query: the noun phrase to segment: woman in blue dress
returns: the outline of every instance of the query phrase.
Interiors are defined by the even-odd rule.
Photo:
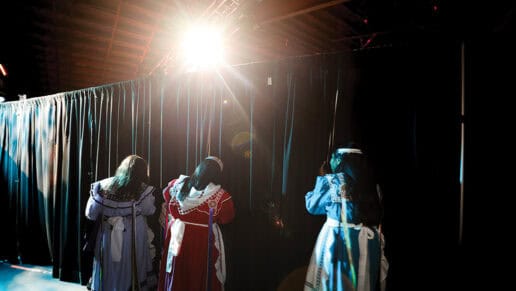
[[[322,173],[317,177],[314,189],[306,194],[305,201],[308,212],[314,215],[326,215],[327,219],[318,236],[308,268],[304,287],[305,291],[312,290],[352,290],[363,291],[384,290],[388,266],[387,260],[383,254],[383,236],[379,228],[382,216],[382,208],[379,188],[373,178],[362,151],[355,147],[343,147],[335,150],[332,154],[330,161],[331,174]]]
[[[156,188],[147,184],[149,179],[147,161],[136,155],[130,155],[123,160],[117,170],[115,176],[93,183],[90,196],[85,210],[86,218],[100,222],[100,229],[97,235],[94,252],[94,258],[91,291],[127,291],[132,287],[142,291],[155,288],[157,280],[152,268],[152,260],[154,249],[151,243],[154,236],[147,223],[147,217],[155,212],[155,201],[154,192]]]

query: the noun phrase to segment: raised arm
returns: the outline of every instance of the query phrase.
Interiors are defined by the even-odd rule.
[[[330,185],[326,177],[327,176],[318,176],[316,180],[315,186],[313,190],[308,192],[305,196],[305,202],[307,211],[312,214],[317,215],[326,214],[326,206],[330,205],[331,199],[329,191],[330,189]]]

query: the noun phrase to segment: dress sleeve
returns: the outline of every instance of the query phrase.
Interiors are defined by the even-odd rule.
[[[168,214],[170,213],[169,204],[172,198],[170,193],[170,189],[174,186],[178,179],[172,179],[168,184],[163,190],[162,193],[162,201],[163,201],[161,206],[160,209],[159,221],[163,228],[166,228],[167,225],[169,225],[169,216]]]
[[[309,213],[317,215],[326,214],[326,206],[330,205],[331,201],[330,192],[329,194],[330,186],[326,176],[317,176],[316,183],[314,189],[306,193],[305,198],[306,208]]]
[[[96,220],[101,210],[102,206],[97,200],[103,198],[99,195],[98,194],[98,190],[100,186],[100,184],[94,184],[90,192],[90,196],[87,203],[85,210],[85,214],[88,219],[92,220]]]
[[[234,204],[232,198],[229,194],[230,193],[225,192],[219,202],[220,211],[219,212],[215,219],[218,224],[225,224],[230,222],[234,219],[235,213]]]
[[[154,234],[154,238],[152,243],[156,248],[156,254],[161,254],[161,248],[163,244],[163,239],[164,235],[163,234],[165,226],[165,220],[161,221],[162,209],[163,204],[164,206],[163,197],[161,191],[156,189],[151,193],[154,197],[154,204],[157,210],[153,214],[147,217],[148,226],[149,226]],[[161,256],[157,255],[154,260],[159,260]]]
[[[178,179],[174,179],[170,181],[167,186],[163,189],[162,193],[163,199],[167,204],[169,203],[172,197],[170,195],[170,188],[172,188],[176,182],[177,180]]]
[[[143,200],[140,206],[142,215],[148,216],[153,214],[154,213],[156,209],[155,204],[155,198],[153,194],[153,193],[155,190],[154,188],[151,193],[146,196]]]

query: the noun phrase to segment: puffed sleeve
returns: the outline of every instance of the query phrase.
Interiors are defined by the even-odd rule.
[[[170,181],[167,186],[163,189],[162,193],[164,201],[168,204],[172,198],[170,193],[170,189],[174,186],[178,179],[174,179]]]
[[[102,207],[101,203],[103,198],[98,193],[98,192],[100,188],[100,183],[96,183],[92,185],[89,198],[86,206],[85,213],[86,217],[91,220],[96,220],[100,212]]]
[[[152,190],[148,193],[144,195],[146,195],[143,199],[140,205],[142,215],[148,216],[153,214],[154,213],[156,209],[155,204],[155,199],[154,194],[155,188],[151,186],[147,186],[152,188]]]
[[[229,193],[225,192],[222,197],[219,203],[220,210],[218,214],[215,218],[216,222],[219,224],[225,224],[230,222],[234,219],[235,215],[234,203]]]
[[[161,212],[159,216],[159,221],[162,227],[165,228],[168,224],[169,226],[169,219],[170,219],[169,215],[168,215],[170,211],[169,208],[169,204],[172,198],[170,192],[171,189],[175,184],[178,180],[179,179],[172,179],[168,184],[162,191],[163,202],[161,206]]]
[[[329,192],[330,186],[328,180],[325,176],[317,176],[316,183],[314,189],[306,193],[305,198],[306,208],[309,213],[317,215],[326,214],[326,208],[331,202],[331,197]]]

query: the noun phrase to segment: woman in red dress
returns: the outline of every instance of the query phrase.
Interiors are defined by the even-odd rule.
[[[225,257],[223,240],[219,225],[231,222],[234,217],[234,206],[230,194],[221,187],[219,182],[223,168],[223,162],[218,158],[210,155],[198,165],[191,177],[182,175],[176,179],[172,180],[163,191],[166,208],[166,235],[163,247],[158,290],[214,290],[212,291],[223,290],[226,274]]]

